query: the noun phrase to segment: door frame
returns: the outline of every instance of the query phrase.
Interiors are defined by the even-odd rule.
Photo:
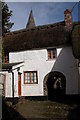
[[[23,73],[18,72],[18,95],[20,98],[21,94],[21,74]],[[20,75],[20,79],[19,77]],[[19,84],[19,82],[20,82],[20,83]],[[19,92],[19,90],[20,90],[20,91]]]

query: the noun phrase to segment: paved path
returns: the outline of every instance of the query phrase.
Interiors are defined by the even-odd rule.
[[[74,119],[80,118],[80,105],[74,104],[76,103],[70,104],[62,103],[50,101],[25,101],[27,102],[18,103],[16,109],[24,118],[35,118],[40,119],[38,118],[43,119],[49,120],[56,119],[54,120],[59,119],[65,119],[63,120],[67,119],[76,118]]]

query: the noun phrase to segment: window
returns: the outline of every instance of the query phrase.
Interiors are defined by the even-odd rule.
[[[56,48],[52,48],[54,49],[50,49],[46,50],[48,51],[48,59],[52,59],[56,58],[57,54]]]
[[[24,84],[37,84],[38,82],[37,71],[26,71],[28,72],[24,72]]]
[[[2,63],[9,63],[9,56],[8,55],[4,55],[2,58]]]

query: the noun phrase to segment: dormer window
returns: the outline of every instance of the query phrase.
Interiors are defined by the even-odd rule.
[[[47,50],[48,56],[48,60],[56,58],[57,54],[57,52],[56,48],[52,48],[54,49],[49,49]]]

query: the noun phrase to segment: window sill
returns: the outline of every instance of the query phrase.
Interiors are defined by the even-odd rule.
[[[38,86],[40,84],[36,83],[38,84],[24,84],[22,85],[26,87],[30,86],[35,87],[33,86]]]
[[[26,85],[34,85],[35,84],[35,85],[39,83],[25,83],[23,84]]]
[[[57,59],[55,58],[53,59],[48,59],[45,61],[53,61]]]

